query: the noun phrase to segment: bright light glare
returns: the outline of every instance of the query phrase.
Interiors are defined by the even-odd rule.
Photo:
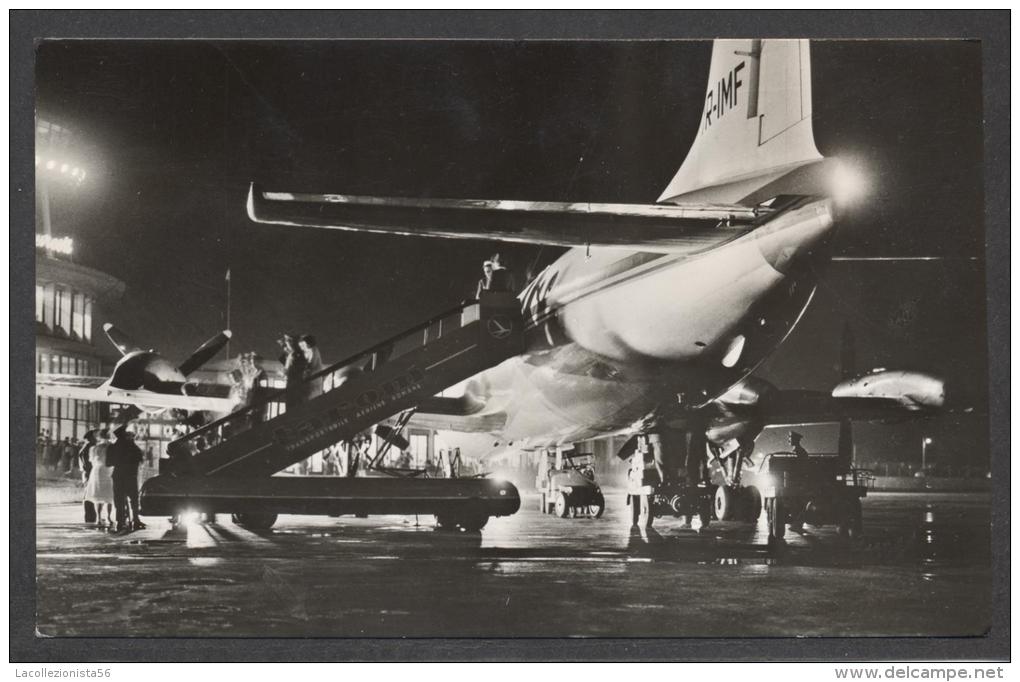
[[[48,160],[46,164],[46,168],[50,170],[52,170],[56,165],[56,161],[52,160]]]
[[[179,521],[182,525],[188,525],[186,526],[194,525],[200,522],[201,518],[201,514],[196,511],[190,510],[180,514]]]
[[[852,166],[845,162],[839,162],[836,166],[832,177],[833,187],[833,196],[837,203],[844,205],[855,203],[865,195],[869,189],[867,178],[861,170]]]

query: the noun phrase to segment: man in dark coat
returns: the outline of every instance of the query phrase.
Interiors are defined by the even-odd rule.
[[[304,375],[307,363],[305,356],[298,346],[298,337],[289,333],[284,335],[281,342],[284,352],[280,359],[283,367],[286,380],[285,399],[285,406],[289,409],[303,401]]]
[[[142,451],[134,442],[133,433],[129,431],[126,425],[122,425],[114,432],[118,440],[109,446],[107,464],[115,467],[112,475],[118,532],[128,532],[146,528],[139,518],[138,489],[138,469],[144,458]]]
[[[516,293],[516,283],[513,275],[504,262],[501,261],[501,257],[498,253],[493,255],[491,259],[492,271],[488,291],[497,292]]]
[[[791,450],[799,459],[805,459],[810,455],[801,444],[803,438],[802,434],[791,430],[788,435],[788,439]]]

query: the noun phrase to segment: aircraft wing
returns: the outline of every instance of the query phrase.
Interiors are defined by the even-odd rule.
[[[763,380],[751,378],[700,408],[718,426],[729,423],[752,422],[764,426],[789,426],[840,422],[844,420],[859,421],[895,421],[932,414],[943,414],[953,410],[946,405],[944,381],[926,373],[880,369],[842,381],[830,392],[803,390],[779,390]]]
[[[796,390],[782,390],[771,396],[755,409],[755,416],[767,426],[792,426],[813,424],[836,423],[846,419],[853,421],[895,421],[920,416],[926,409],[896,399],[879,397],[837,398],[823,392]]]
[[[175,393],[160,393],[143,389],[137,390],[125,390],[109,386],[107,377],[94,377],[70,375],[38,374],[36,382],[36,395],[42,397],[84,400],[133,405],[149,409],[167,408],[191,411],[231,412],[235,406],[235,402],[224,395],[187,395]]]
[[[484,413],[484,404],[464,397],[444,397],[437,396],[424,399],[418,405],[415,414],[410,418],[409,426],[442,431],[453,431],[465,433],[491,433],[501,430],[505,425],[508,415],[502,411],[495,411]]]
[[[698,250],[699,246],[710,247],[720,243],[720,233],[736,237],[748,231],[756,221],[768,214],[769,208],[707,204],[627,204],[388,198],[327,194],[268,192],[252,183],[248,198],[248,215],[253,222],[401,235],[494,240],[568,247],[581,246],[604,246],[663,252]]]

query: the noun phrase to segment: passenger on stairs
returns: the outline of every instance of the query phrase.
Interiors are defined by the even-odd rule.
[[[491,284],[493,268],[492,260],[487,260],[483,262],[482,272],[483,270],[483,277],[478,282],[476,290],[475,298],[481,298],[483,292],[489,290]]]
[[[307,363],[304,355],[298,347],[298,340],[295,335],[286,333],[279,342],[285,351],[279,360],[283,365],[286,382],[285,397],[285,403],[288,410],[303,401],[303,383],[305,367]]]
[[[312,378],[325,368],[314,336],[306,334],[300,338],[299,348],[305,360],[305,364],[303,377],[305,381],[304,392],[305,400],[311,400],[323,393],[323,381],[325,377]]]

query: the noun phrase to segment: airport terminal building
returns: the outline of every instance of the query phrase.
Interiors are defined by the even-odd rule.
[[[68,257],[53,252],[44,246],[37,249],[35,261],[35,274],[36,372],[88,376],[108,374],[117,358],[97,341],[102,337],[103,306],[124,296],[125,284],[109,274],[72,262]],[[68,437],[73,440],[82,438],[87,430],[101,421],[100,404],[92,401],[36,397],[36,431],[39,436],[46,434],[58,441]]]

